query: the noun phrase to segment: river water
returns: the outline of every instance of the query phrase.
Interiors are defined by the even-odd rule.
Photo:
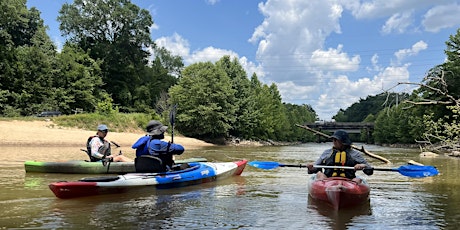
[[[75,180],[93,175],[80,175],[24,173],[24,161],[29,160],[51,161],[85,159],[85,155],[74,147],[22,147],[0,146],[5,160],[1,163],[0,176],[1,191],[0,196],[0,229],[80,229],[89,227],[95,229],[293,229],[458,229],[457,223],[460,218],[460,193],[459,160],[445,157],[431,158],[419,158],[417,149],[386,148],[373,145],[365,145],[366,149],[392,161],[391,167],[398,167],[410,160],[437,167],[441,174],[435,177],[416,179],[405,177],[396,172],[375,171],[373,176],[367,176],[361,172],[357,174],[367,179],[371,186],[370,202],[352,209],[334,211],[328,206],[310,199],[307,192],[307,181],[309,177],[304,168],[279,168],[272,170],[263,170],[247,166],[242,175],[224,180],[200,185],[168,190],[157,190],[152,187],[148,187],[126,193],[64,200],[56,198],[48,188],[48,183],[65,180]],[[232,161],[243,158],[248,160],[273,161],[288,164],[296,164],[314,161],[324,149],[330,148],[331,143],[311,143],[294,146],[260,147],[214,147],[198,150],[188,151],[177,158],[204,157],[213,162]],[[386,167],[381,161],[366,157],[373,166]],[[127,155],[132,156],[132,150],[126,149]]]

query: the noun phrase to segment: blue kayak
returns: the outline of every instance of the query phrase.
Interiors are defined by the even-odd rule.
[[[84,178],[78,181],[62,181],[49,184],[49,187],[56,197],[64,199],[86,196],[124,192],[129,188],[145,186],[154,186],[157,188],[172,188],[204,183],[234,176],[241,175],[247,163],[247,159],[234,162],[213,163],[209,162],[199,162],[189,163],[189,168],[177,171],[171,171],[163,173],[129,173],[124,175],[88,178]]]

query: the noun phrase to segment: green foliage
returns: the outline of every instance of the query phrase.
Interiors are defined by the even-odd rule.
[[[255,74],[249,79],[237,59],[231,60],[227,55],[214,64],[209,62],[193,64],[184,69],[183,74],[178,84],[169,90],[170,97],[169,104],[178,104],[177,118],[176,123],[179,131],[188,136],[209,139],[226,138],[230,136],[247,139],[286,141],[306,141],[314,136],[295,126],[296,123],[311,122],[317,116],[309,106],[286,105],[282,103],[280,94],[275,84],[268,86],[261,83]]]
[[[104,83],[103,89],[109,93],[113,98],[115,103],[120,105],[123,110],[131,110],[134,106],[134,100],[139,97],[135,93],[136,89],[145,82],[144,80],[148,54],[145,47],[149,47],[152,43],[149,29],[153,23],[152,19],[148,11],[140,8],[127,0],[96,0],[89,3],[82,0],[76,0],[71,4],[64,4],[59,13],[60,28],[63,34],[69,36],[71,42],[79,45],[83,50],[88,52],[91,58],[98,60],[104,60],[101,64],[102,76]]]
[[[96,61],[88,56],[89,55],[79,48],[70,44],[65,44],[62,51],[58,54],[57,63],[57,69],[56,88],[59,88],[56,92],[56,99],[59,103],[60,111],[66,114],[71,113],[72,109],[79,108],[91,112],[95,110],[97,103],[103,94],[100,88],[103,84],[101,76],[100,61]]]
[[[448,151],[457,150],[460,148],[460,124],[458,121],[460,114],[460,105],[455,105],[446,107],[452,112],[453,116],[445,116],[444,118],[440,118],[436,120],[432,119],[432,115],[425,115],[424,124],[426,128],[426,132],[423,134],[424,140],[430,143],[436,143],[444,148],[441,149],[447,149]]]
[[[114,107],[113,102],[112,104],[113,100],[108,94],[104,94],[104,99],[101,101],[97,103],[96,113],[101,114],[99,115],[110,116],[116,114],[119,112],[118,107]]]
[[[53,98],[53,83],[54,77],[53,66],[55,62],[55,47],[46,33],[45,27],[39,13],[35,8],[27,9],[24,1],[2,1],[0,5],[2,12],[0,24],[2,41],[0,41],[0,85],[2,105],[0,108],[0,114],[10,114],[19,113],[22,115],[31,115],[42,109],[57,108],[57,103]]]
[[[384,93],[380,94],[366,97],[366,99],[361,99],[357,102],[353,104],[345,110],[340,110],[333,118],[338,122],[362,122],[367,116],[371,115],[375,115],[385,108],[399,103],[406,98],[408,98],[408,95],[403,93],[399,94],[391,93],[392,94]]]
[[[145,126],[149,120],[159,118],[157,114],[152,115],[137,113],[133,113],[127,114],[123,113],[119,113],[108,115],[103,115],[96,113],[86,113],[82,114],[70,115],[65,116],[53,117],[53,122],[60,126],[71,127],[79,128],[87,130],[92,130],[96,131],[96,127],[100,124],[106,124],[109,128],[110,131],[119,132],[125,132],[145,130]]]
[[[304,142],[308,142],[315,141],[315,137],[313,133],[307,130],[297,127],[296,128],[296,124],[301,124],[314,122],[317,116],[311,106],[307,105],[300,105],[302,106],[291,104],[284,104],[285,109],[287,118],[288,124],[284,129],[284,133],[286,134],[286,140]]]
[[[201,137],[216,138],[225,136],[231,128],[230,124],[236,119],[234,115],[236,107],[232,103],[234,100],[234,91],[231,87],[230,79],[224,71],[210,62],[193,64],[189,66],[182,72],[183,76],[180,80],[178,85],[171,87],[169,92],[171,99],[171,104],[178,104],[177,113],[177,125],[183,134],[196,137]]]
[[[373,134],[376,143],[402,143],[413,144],[417,140],[421,139],[425,129],[424,119],[425,121],[426,117],[422,114],[421,114],[417,107],[409,108],[405,108],[405,103],[400,105],[396,106],[382,110],[377,116],[375,123],[375,130]]]

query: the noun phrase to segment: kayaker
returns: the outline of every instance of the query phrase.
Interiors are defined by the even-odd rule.
[[[171,170],[174,164],[174,159],[173,155],[179,155],[184,152],[184,148],[182,145],[164,141],[164,133],[168,127],[163,125],[162,123],[156,120],[151,120],[147,125],[146,129],[150,138],[148,146],[148,150],[149,154],[161,159],[163,164],[164,170]]]
[[[310,163],[306,165],[308,169],[308,173],[311,174],[316,173],[317,179],[321,179],[329,177],[345,177],[353,180],[359,183],[361,183],[362,180],[355,175],[355,170],[363,170],[364,174],[370,175],[374,174],[372,168],[359,151],[351,148],[352,142],[347,132],[343,130],[336,130],[332,136],[333,144],[332,149],[325,150],[322,154],[314,163]],[[349,166],[354,167],[354,170],[346,169],[325,169],[323,173],[321,168],[315,168],[314,165],[341,166]]]
[[[132,146],[132,148],[136,150],[136,157],[138,157],[142,155],[149,155],[149,151],[148,149],[150,140],[150,136],[148,134],[138,139]]]
[[[132,161],[132,160],[122,155],[115,155],[115,156],[111,154],[111,145],[109,141],[105,139],[108,133],[108,127],[103,124],[98,125],[96,135],[89,138],[87,144],[88,152],[90,152],[90,157],[92,162],[98,161],[102,161],[103,159],[107,159],[114,162],[128,162]]]

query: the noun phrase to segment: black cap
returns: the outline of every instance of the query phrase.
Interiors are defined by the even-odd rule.
[[[334,138],[342,142],[342,144],[347,145],[351,145],[352,143],[351,139],[349,137],[348,133],[346,131],[342,130],[336,130],[332,136],[332,138]]]

